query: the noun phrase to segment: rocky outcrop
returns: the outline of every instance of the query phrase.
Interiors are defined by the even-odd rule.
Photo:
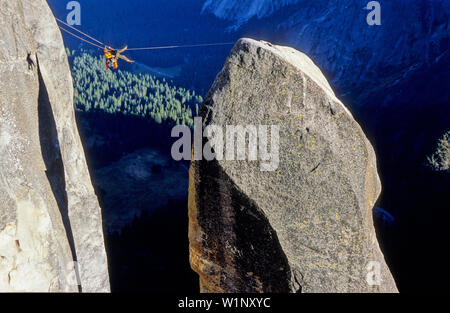
[[[291,48],[277,46],[244,38],[236,44],[211,89],[200,111],[205,125],[279,125],[279,166],[272,171],[261,171],[260,163],[255,161],[203,160],[192,162],[190,172],[189,203],[190,266],[199,274],[202,292],[397,292],[396,286],[379,247],[373,225],[372,210],[381,190],[374,150],[358,124],[347,109],[335,96],[329,84],[317,66],[304,54]]]
[[[68,291],[105,292],[109,291],[108,269],[103,237],[101,211],[91,183],[74,116],[72,79],[61,35],[51,11],[44,0],[16,0],[12,1],[0,1],[0,217],[0,291]],[[75,267],[79,272],[79,283],[77,283]]]

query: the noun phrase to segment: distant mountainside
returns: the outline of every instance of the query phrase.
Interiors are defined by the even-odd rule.
[[[393,86],[416,71],[439,61],[450,54],[450,2],[437,0],[409,1],[381,1],[382,26],[369,26],[365,20],[369,11],[365,9],[366,1],[354,0],[346,1],[344,6],[340,0],[324,0],[312,1],[302,0],[270,1],[207,0],[204,4],[203,10],[231,22],[231,29],[241,26],[243,33],[264,23],[265,31],[276,33],[282,43],[295,47],[308,54],[319,66],[325,70],[334,87],[347,93],[353,93],[358,106],[362,104],[371,96],[362,89],[369,88],[377,90],[381,87]]]
[[[260,18],[272,15],[275,12],[281,8],[291,4],[297,3],[302,0],[257,0],[241,1],[219,0],[208,0],[204,3],[202,11],[208,11],[214,13],[214,15],[222,19],[230,20],[236,22],[236,27],[237,27],[254,17]]]

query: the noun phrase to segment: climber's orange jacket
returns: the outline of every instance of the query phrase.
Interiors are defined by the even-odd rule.
[[[131,63],[135,62],[120,54],[127,50],[127,46],[126,46],[120,50],[116,50],[110,47],[105,47],[104,50],[104,54],[107,60],[106,65],[107,68],[109,68],[110,64],[111,61],[113,65],[114,70],[118,68],[118,60],[119,58]]]
[[[112,53],[113,49],[110,49],[105,47],[104,50],[104,54],[107,59],[111,59],[113,57]]]

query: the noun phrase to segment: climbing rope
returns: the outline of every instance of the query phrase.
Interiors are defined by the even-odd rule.
[[[227,45],[231,45],[235,43],[233,42],[225,42],[223,43],[217,43],[203,44],[183,45],[162,46],[158,46],[139,48],[128,48],[127,51],[146,50],[150,50],[167,49],[182,48],[201,47],[214,46]]]
[[[90,36],[87,34],[68,24],[61,20],[57,18],[56,19],[57,21],[74,30],[85,36],[90,39],[94,41],[103,46],[102,48],[102,50],[105,45],[105,44],[91,36]],[[76,36],[74,36],[78,38],[80,37]]]
[[[104,47],[102,47],[85,39],[80,37],[75,34],[74,34],[66,29],[60,26],[59,27],[60,29],[69,34],[85,42],[101,49],[104,49]]]
[[[235,42],[222,42],[220,43],[194,44],[184,45],[157,46],[144,47],[140,48],[128,48],[127,51],[155,50],[166,49],[184,48],[203,47],[214,46],[233,45]],[[78,32],[88,38],[96,42],[101,45],[98,45],[75,34],[64,28],[58,25],[60,29],[69,34],[89,44],[102,49],[107,46],[104,43],[85,33],[72,26],[57,18],[56,19],[57,21],[70,28]]]

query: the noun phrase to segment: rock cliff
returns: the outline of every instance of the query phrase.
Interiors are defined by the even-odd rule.
[[[109,282],[107,262],[103,236],[101,212],[90,178],[76,124],[73,103],[73,90],[71,74],[61,35],[51,11],[45,0],[0,0],[0,291],[70,291],[109,292]]]
[[[378,245],[372,218],[372,209],[381,191],[374,150],[358,124],[346,108],[335,96],[330,86],[318,67],[304,54],[293,49],[244,38],[236,44],[206,98],[200,112],[205,125],[279,125],[279,165],[275,171],[261,171],[259,162],[251,161],[205,160],[192,162],[190,172],[189,201],[189,233],[191,266],[199,274],[201,290],[205,292],[396,292],[397,288]]]

